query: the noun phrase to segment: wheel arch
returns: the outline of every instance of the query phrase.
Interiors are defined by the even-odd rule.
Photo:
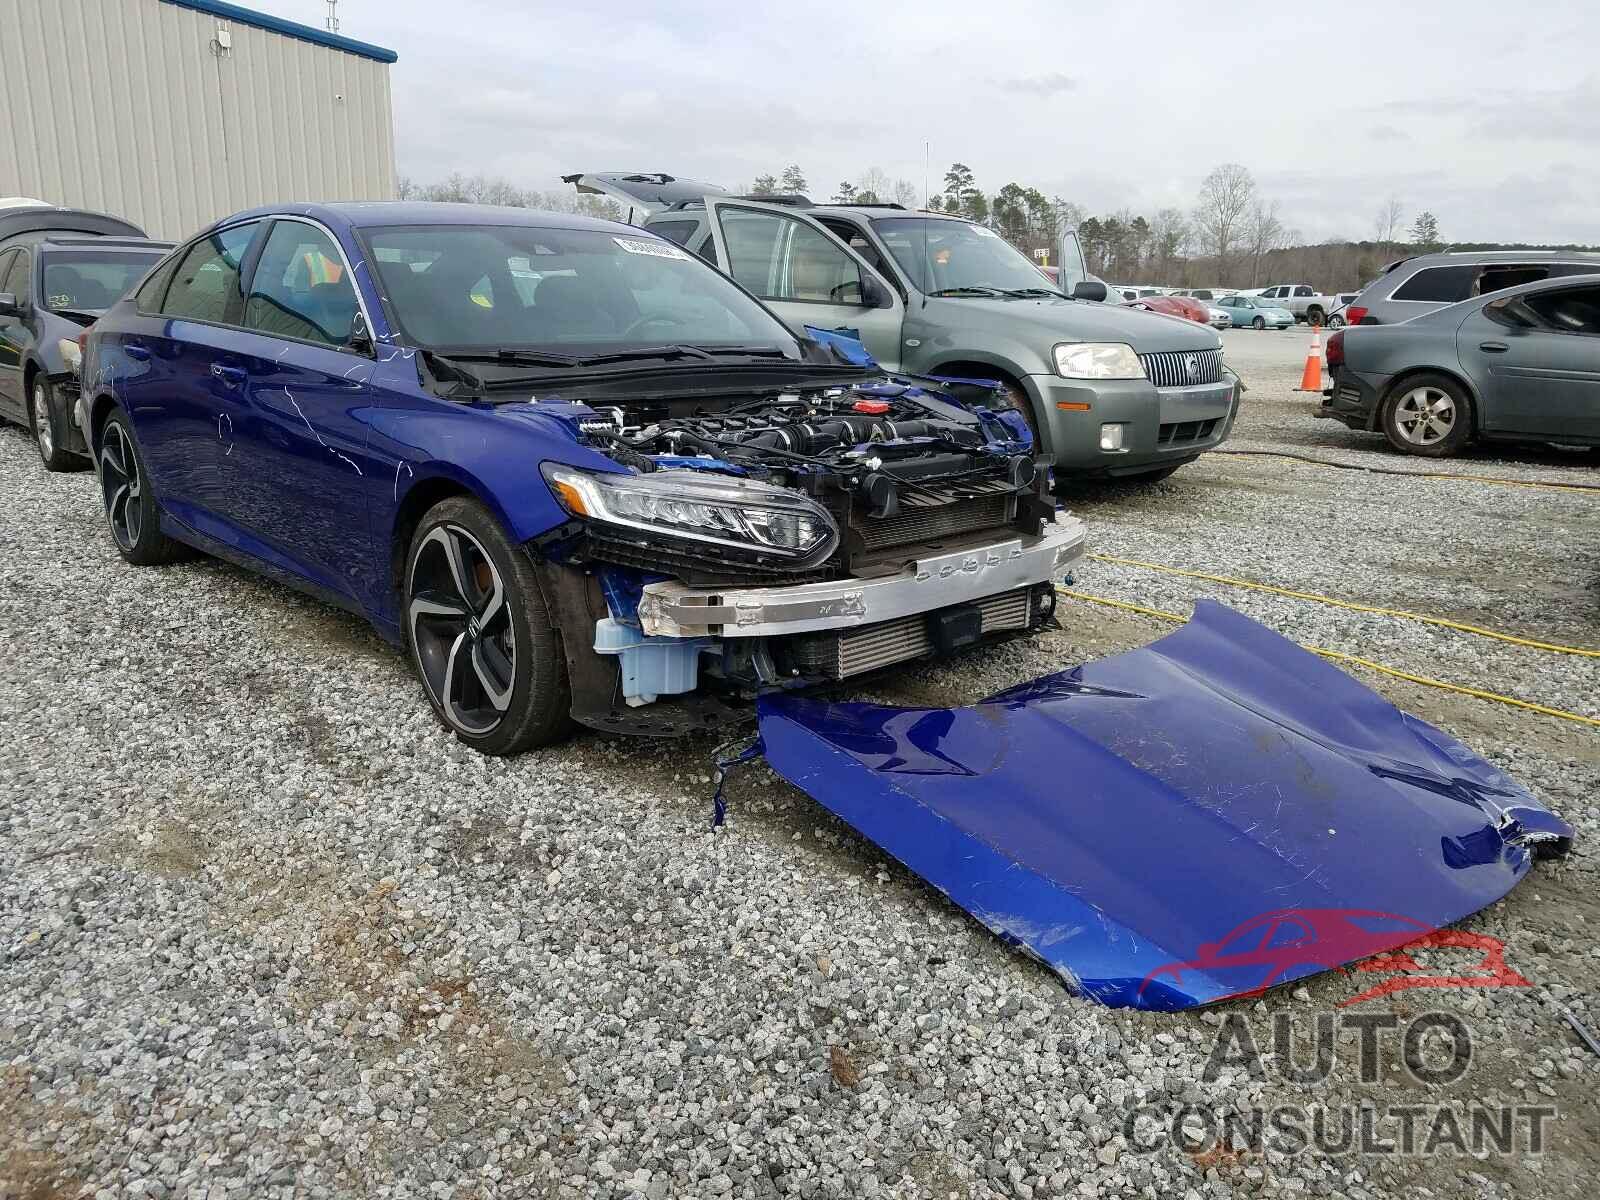
[[[927,375],[982,379],[995,378],[1018,389],[1026,399],[1034,414],[1034,427],[1038,432],[1038,452],[1053,457],[1054,452],[1052,424],[1044,400],[1030,381],[1029,374],[1018,363],[1001,355],[980,351],[962,351],[951,355],[926,368],[922,373]]]
[[[1463,390],[1468,401],[1471,426],[1469,436],[1478,436],[1481,431],[1481,400],[1477,390],[1460,370],[1436,365],[1408,366],[1392,377],[1379,402],[1375,405],[1369,424],[1369,430],[1381,430],[1384,410],[1393,398],[1398,395],[1402,387],[1422,376],[1435,375],[1449,379]]]
[[[119,402],[115,396],[108,392],[102,391],[97,393],[88,406],[89,414],[88,449],[92,458],[97,453],[101,431],[111,411],[119,406]]]

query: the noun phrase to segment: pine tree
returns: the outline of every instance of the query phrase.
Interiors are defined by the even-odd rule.
[[[1429,211],[1425,210],[1418,213],[1410,232],[1410,240],[1414,247],[1421,250],[1432,250],[1440,246],[1440,239],[1437,218]]]

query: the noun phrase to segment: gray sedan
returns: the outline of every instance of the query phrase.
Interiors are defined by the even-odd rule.
[[[1332,334],[1326,352],[1334,383],[1317,415],[1341,421],[1353,429],[1382,431],[1398,451],[1439,458],[1457,453],[1475,439],[1600,446],[1600,274],[1547,280],[1464,301],[1400,324],[1348,327]]]

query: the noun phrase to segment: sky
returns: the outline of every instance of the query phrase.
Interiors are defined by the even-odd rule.
[[[1404,208],[1403,229],[1422,208],[1435,213],[1445,241],[1600,242],[1600,66],[1593,15],[1565,0],[1344,1],[1311,5],[1213,2],[977,0],[755,2],[606,0],[600,3],[494,0],[339,0],[343,34],[397,50],[392,82],[398,171],[423,184],[454,173],[499,175],[524,188],[561,189],[560,174],[608,170],[662,171],[735,187],[798,162],[818,200],[875,166],[922,189],[927,159],[934,191],[951,161],[965,162],[990,196],[1012,180],[1099,212],[1193,207],[1202,177],[1223,161],[1245,164],[1285,225],[1306,240],[1372,237],[1378,213],[1392,197]],[[244,0],[259,9],[321,27],[325,0]]]

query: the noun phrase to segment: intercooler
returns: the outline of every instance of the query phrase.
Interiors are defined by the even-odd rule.
[[[992,492],[949,501],[926,501],[909,490],[901,498],[899,510],[894,516],[876,519],[852,513],[848,528],[860,538],[862,547],[869,552],[905,545],[926,543],[966,533],[1007,525],[1016,515],[1016,490],[1002,480],[976,485]]]
[[[842,679],[933,653],[935,646],[929,630],[929,614],[921,614],[849,630],[797,636],[791,649],[793,665],[803,675]],[[981,628],[983,635],[1029,628],[1032,620],[1032,588],[1023,588],[990,596],[973,604],[981,612]]]

